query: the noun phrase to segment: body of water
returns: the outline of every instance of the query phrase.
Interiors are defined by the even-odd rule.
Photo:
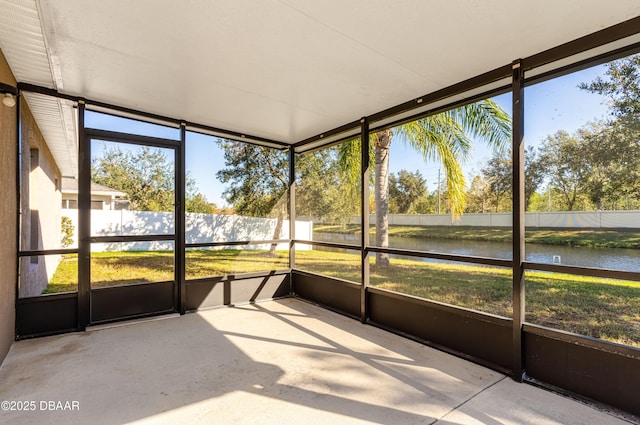
[[[640,249],[602,248],[575,247],[535,244],[526,244],[525,253],[526,261],[551,264],[558,264],[640,272]],[[429,239],[389,237],[389,246],[393,248],[463,255],[495,258],[512,260],[512,243],[497,242],[441,239]],[[360,236],[342,234],[322,233],[314,233],[314,239],[318,241],[352,244],[359,244]]]

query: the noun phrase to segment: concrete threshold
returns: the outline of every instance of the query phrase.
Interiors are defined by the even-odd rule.
[[[283,299],[264,303],[204,311],[179,317],[169,317],[91,328],[100,331],[71,334],[16,342],[0,369],[0,423],[23,424],[65,423],[70,424],[211,424],[329,424],[581,424],[625,424],[629,422],[568,398],[525,384],[519,384],[497,372],[296,299]]]

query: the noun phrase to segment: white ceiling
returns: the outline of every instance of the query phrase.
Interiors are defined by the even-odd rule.
[[[512,62],[593,32],[640,15],[639,0],[518,0],[279,0],[107,0],[0,0],[0,6],[12,16],[0,18],[0,45],[19,81],[54,87],[64,93],[270,139],[292,143]],[[16,49],[17,29],[29,34],[31,49]],[[31,68],[23,63],[37,49],[38,66]],[[42,54],[48,61],[49,78],[43,78]],[[33,35],[40,20],[41,40]]]

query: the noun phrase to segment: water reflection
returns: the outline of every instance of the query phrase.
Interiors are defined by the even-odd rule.
[[[640,250],[634,249],[574,247],[536,244],[526,244],[526,261],[550,264],[558,264],[640,272]],[[389,246],[393,248],[436,252],[472,256],[486,257],[511,260],[512,256],[512,247],[510,243],[486,241],[480,241],[406,238],[389,236]],[[359,236],[353,235],[322,233],[314,233],[314,240],[339,243],[359,244],[360,240]]]

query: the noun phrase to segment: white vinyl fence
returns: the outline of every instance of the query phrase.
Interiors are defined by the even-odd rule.
[[[562,212],[533,212],[525,214],[525,227],[557,228],[640,228],[640,211],[634,210],[632,211],[584,211]],[[512,225],[511,213],[478,213],[476,214],[464,214],[455,222],[449,214],[389,214],[389,225],[443,226],[462,226],[507,227]],[[370,216],[371,224],[375,223],[375,214]]]
[[[186,243],[194,243],[272,240],[278,219],[227,215],[187,213],[185,217]],[[174,234],[174,213],[119,210],[91,210],[91,236],[153,235]],[[92,251],[127,251],[170,250],[174,249],[172,241],[154,241],[148,242],[108,243],[92,244]],[[312,221],[295,221],[296,238],[312,240]],[[62,209],[62,216],[70,217],[74,229],[72,249],[77,247],[78,209]],[[269,249],[269,244],[230,246],[225,248],[250,249]],[[280,239],[289,239],[289,220],[283,223]],[[276,249],[288,249],[288,243],[280,243]]]

